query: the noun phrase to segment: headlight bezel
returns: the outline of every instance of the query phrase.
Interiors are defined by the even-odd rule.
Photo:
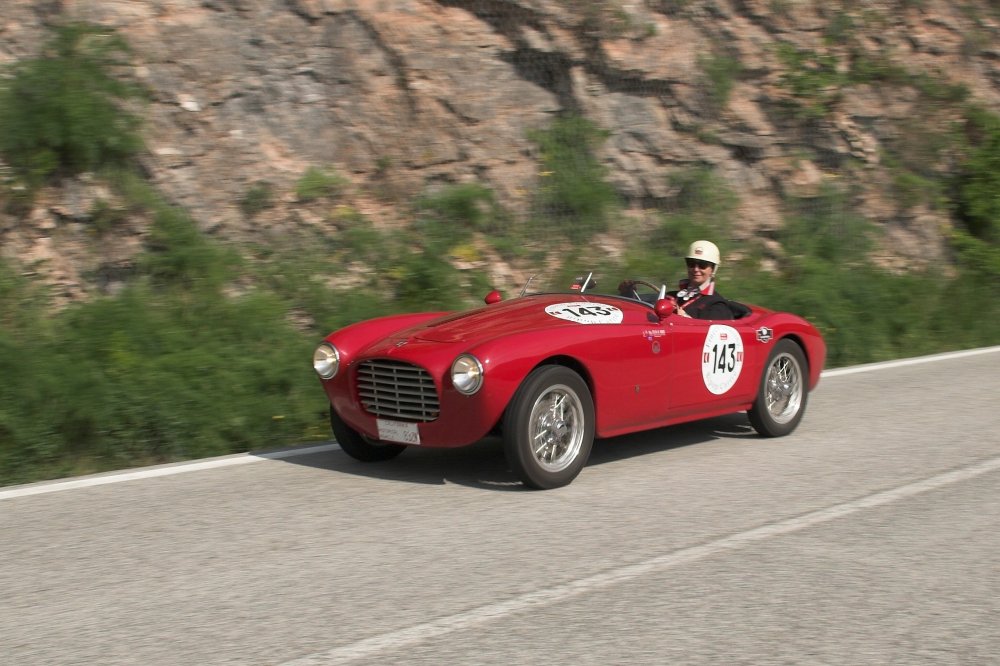
[[[484,384],[484,368],[481,362],[474,355],[465,353],[458,356],[452,363],[449,375],[453,387],[462,395],[471,396],[478,392]]]
[[[336,376],[339,369],[340,361],[340,353],[336,346],[329,342],[323,342],[315,348],[313,355],[313,369],[322,380],[329,380]],[[321,370],[322,364],[326,363],[329,367],[325,370]]]

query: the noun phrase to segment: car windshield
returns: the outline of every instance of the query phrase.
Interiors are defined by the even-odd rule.
[[[527,295],[549,293],[576,292],[593,293],[598,291],[597,275],[590,271],[586,271],[581,273],[568,276],[562,273],[541,272],[533,273],[526,278],[521,289],[520,295]]]
[[[595,272],[587,270],[572,274],[539,272],[531,275],[525,280],[519,296],[547,293],[582,293],[615,296],[619,296],[617,286],[622,278],[618,278],[600,275]]]

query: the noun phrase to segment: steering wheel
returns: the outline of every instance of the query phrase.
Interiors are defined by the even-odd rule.
[[[640,285],[647,287],[659,294],[661,287],[655,285],[649,282],[642,280],[632,280],[633,285]],[[642,300],[641,296],[638,293],[633,286],[632,292],[637,300]]]

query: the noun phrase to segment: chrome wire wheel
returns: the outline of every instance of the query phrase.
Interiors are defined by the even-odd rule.
[[[550,489],[567,485],[578,475],[587,462],[593,445],[595,430],[595,407],[589,386],[577,372],[564,366],[548,365],[536,368],[522,382],[504,413],[502,428],[505,454],[512,469],[527,487],[535,489]]]
[[[583,407],[579,397],[570,387],[560,384],[550,387],[537,397],[533,405],[528,423],[532,454],[540,467],[549,472],[560,472],[572,464],[579,454],[584,438],[585,428]]]
[[[767,370],[766,387],[766,408],[771,417],[776,423],[785,424],[790,421],[798,414],[804,392],[802,369],[797,359],[788,353],[781,353],[772,360]]]
[[[785,436],[795,430],[804,415],[808,399],[808,364],[803,350],[795,341],[788,339],[781,339],[774,346],[763,368],[757,395],[752,406],[747,412],[751,424],[758,433],[767,437]]]

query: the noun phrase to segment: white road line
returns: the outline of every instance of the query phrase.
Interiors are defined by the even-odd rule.
[[[830,378],[858,373],[903,367],[945,360],[950,360],[992,353],[1000,352],[1000,346],[957,351],[890,361],[873,363],[829,370],[822,373],[822,378]]]
[[[240,454],[204,460],[180,463],[84,477],[61,481],[44,482],[12,487],[0,490],[0,501],[9,499],[136,480],[173,475],[210,469],[241,465],[269,459],[282,459],[338,449],[336,443],[316,446],[290,449],[272,453],[250,454]],[[821,377],[830,378],[864,372],[868,372],[991,353],[1000,352],[1000,346],[995,346],[898,360],[849,367],[825,371]]]
[[[321,445],[255,454],[247,453],[189,462],[178,463],[94,476],[89,476],[68,480],[16,486],[0,491],[0,500],[110,484],[134,480],[174,475],[191,472],[247,464],[267,460],[281,459],[328,451],[340,448],[334,444]]]
[[[555,604],[586,593],[599,590],[721,553],[733,551],[770,538],[792,533],[868,509],[882,506],[1000,469],[1000,456],[908,484],[732,535],[704,544],[671,552],[634,564],[618,568],[556,586],[407,627],[284,662],[278,666],[333,666],[418,644],[444,635],[481,625],[532,609]]]

